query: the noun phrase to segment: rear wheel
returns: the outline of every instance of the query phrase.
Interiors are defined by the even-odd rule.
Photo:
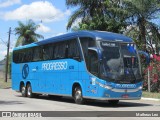
[[[78,86],[77,85],[74,89],[74,94],[73,95],[75,103],[79,104],[83,104],[84,102],[83,96],[82,95],[82,91],[80,87]]]
[[[109,104],[112,105],[117,105],[119,102],[119,100],[108,100]]]
[[[26,97],[27,95],[26,88],[24,84],[21,84],[21,93],[22,97]]]
[[[27,97],[31,98],[35,96],[34,95],[32,92],[32,88],[30,84],[28,84],[27,87]]]

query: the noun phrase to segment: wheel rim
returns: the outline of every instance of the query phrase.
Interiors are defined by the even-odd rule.
[[[22,86],[22,87],[21,91],[24,96],[25,93],[25,86]]]
[[[78,89],[78,91],[76,88],[75,93],[75,97],[76,101],[78,101],[82,100],[82,97],[81,90]]]
[[[31,87],[29,86],[27,91],[27,95],[30,96],[31,94]]]

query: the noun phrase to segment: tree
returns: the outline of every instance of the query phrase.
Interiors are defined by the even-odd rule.
[[[79,7],[72,15],[69,20],[67,27],[67,30],[71,28],[73,23],[78,19],[81,19],[81,22],[80,22],[78,27],[73,27],[73,31],[86,29],[89,30],[96,30],[109,31],[119,33],[128,33],[125,35],[128,35],[134,39],[138,44],[139,48],[145,51],[149,47],[154,54],[155,52],[152,45],[153,42],[157,43],[156,44],[156,49],[158,50],[157,48],[160,44],[159,45],[160,40],[159,35],[160,37],[159,29],[157,25],[152,23],[152,20],[156,18],[156,16],[159,17],[158,15],[160,12],[160,1],[158,0],[86,0],[66,0],[66,5],[69,7],[79,6]],[[126,28],[129,26],[134,26],[133,29],[129,30]]]
[[[79,7],[72,15],[69,20],[67,27],[67,29],[70,29],[72,25],[78,18],[83,19],[82,20],[79,24],[79,29],[98,30],[110,31],[115,32],[121,32],[122,29],[126,27],[126,25],[125,16],[127,15],[125,10],[123,8],[122,10],[121,1],[119,0],[81,0],[66,0],[66,3],[68,7],[80,6]],[[74,28],[73,30],[78,30]]]
[[[147,35],[148,37],[147,31],[150,30],[147,26],[151,26],[149,27],[153,29],[157,29],[157,26],[150,21],[153,19],[155,19],[156,14],[159,12],[160,12],[160,1],[156,0],[122,0],[122,1],[124,7],[128,12],[128,19],[125,20],[131,25],[136,25],[138,28],[139,34],[138,39],[139,39],[142,44],[143,42],[143,50],[146,50],[146,45],[148,44],[147,39]],[[156,32],[158,31],[153,30]],[[156,34],[158,34],[157,32]]]
[[[72,16],[70,17],[67,27],[67,29],[71,28],[72,24],[74,23],[77,18],[82,18],[82,21],[86,19],[89,19],[93,17],[95,15],[93,14],[101,13],[103,12],[105,8],[104,7],[104,1],[106,0],[86,0],[88,1],[84,0],[66,0],[66,4],[68,7],[72,7],[79,6],[80,8],[74,12]]]
[[[10,79],[11,77],[11,66],[12,56],[12,52],[9,53],[8,66],[8,73],[6,74],[9,74]],[[4,66],[4,73],[6,70],[6,63]],[[6,62],[7,58],[7,54],[4,59]]]
[[[32,43],[38,41],[37,38],[44,38],[42,35],[38,34],[35,32],[40,26],[35,24],[32,20],[28,20],[26,24],[23,24],[20,20],[18,23],[19,26],[15,28],[15,34],[19,36],[18,37],[16,44],[16,47],[22,45],[24,45]]]

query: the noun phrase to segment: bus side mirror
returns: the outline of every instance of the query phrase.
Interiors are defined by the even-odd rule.
[[[138,52],[140,55],[144,55],[145,57],[145,61],[147,65],[150,63],[150,55],[146,52],[142,51],[138,51]]]

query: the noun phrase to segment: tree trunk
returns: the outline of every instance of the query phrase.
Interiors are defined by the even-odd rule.
[[[144,17],[142,17],[140,23],[140,30],[141,36],[141,40],[143,44],[143,50],[146,51],[146,36],[145,25],[145,21]]]

